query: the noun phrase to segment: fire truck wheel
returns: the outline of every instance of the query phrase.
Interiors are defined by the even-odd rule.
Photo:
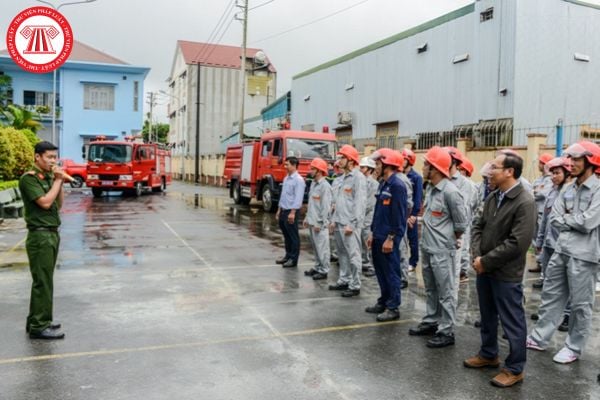
[[[153,186],[152,191],[156,193],[160,193],[166,191],[166,183],[164,178],[162,179],[161,180],[161,185],[158,187],[154,187]]]
[[[84,181],[82,177],[78,175],[75,175],[74,177],[73,175],[74,181],[70,182],[70,186],[73,188],[81,188],[83,185]]]
[[[137,182],[135,186],[135,195],[136,197],[140,197],[142,195],[143,187],[142,189],[142,184],[141,182]]]
[[[98,198],[102,196],[102,190],[98,188],[92,188],[92,193],[95,198]]]
[[[234,185],[232,189],[232,197],[234,201],[235,204],[241,204],[242,197],[241,196],[241,190],[240,185],[238,181],[235,181]]]
[[[276,210],[277,206],[277,202],[273,200],[273,197],[271,189],[267,184],[263,188],[261,198],[263,205],[263,210],[267,212],[273,212]]]

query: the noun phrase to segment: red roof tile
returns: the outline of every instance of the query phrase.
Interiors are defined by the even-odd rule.
[[[186,64],[195,64],[199,62],[202,65],[226,68],[240,69],[241,63],[241,47],[235,46],[207,44],[208,43],[195,42],[179,40],[178,45],[181,49]],[[252,58],[261,49],[247,48],[247,58]],[[269,63],[269,69],[272,73],[276,71],[273,65]],[[267,61],[269,61],[267,56]]]
[[[128,65],[128,63],[109,55],[83,43],[78,41],[73,41],[73,49],[67,61],[75,61],[96,63],[115,64]],[[5,49],[0,51],[0,54],[8,54],[8,51]]]

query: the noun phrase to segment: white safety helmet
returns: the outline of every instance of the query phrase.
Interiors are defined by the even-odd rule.
[[[376,164],[374,160],[370,157],[363,157],[360,162],[359,166],[362,167],[366,167],[374,169],[376,168]]]

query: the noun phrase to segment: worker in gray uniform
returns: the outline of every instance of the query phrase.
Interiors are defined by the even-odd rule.
[[[400,241],[400,263],[401,279],[400,288],[404,289],[408,287],[410,253],[409,240],[408,236],[410,231],[406,229],[404,234]],[[408,211],[407,224],[409,224],[410,216],[414,207],[413,196],[413,186],[412,182],[403,169],[399,169],[396,175],[404,184],[407,192],[407,209]],[[404,158],[402,153],[398,152],[398,155]]]
[[[334,199],[335,205],[331,226],[335,235],[338,254],[338,262],[340,269],[340,274],[336,284],[330,285],[328,289],[342,291],[342,297],[351,297],[360,295],[360,271],[362,266],[361,247],[361,232],[365,215],[366,187],[366,179],[359,169],[360,160],[358,151],[350,145],[345,145],[338,151],[340,167],[345,171],[337,194]]]
[[[538,213],[534,233],[533,244],[536,248],[536,241],[538,237],[539,229],[544,212],[544,207],[547,196],[552,191],[553,185],[551,181],[551,174],[547,171],[545,167],[548,162],[554,158],[550,153],[543,153],[538,158],[538,170],[542,175],[533,181],[532,185],[533,187],[533,193]],[[536,267],[529,269],[529,272],[539,273],[542,272],[542,256],[538,251],[536,254]],[[541,288],[541,285],[536,285],[535,288]]]
[[[309,239],[315,255],[315,266],[309,270],[304,272],[305,276],[310,276],[314,280],[320,280],[327,279],[330,265],[329,230],[329,221],[332,198],[332,192],[331,185],[326,181],[327,169],[327,164],[322,158],[314,158],[310,165],[313,180],[310,187],[306,217],[302,225],[309,230]]]
[[[472,206],[473,198],[476,194],[475,187],[469,183],[466,177],[460,173],[458,167],[465,162],[465,156],[457,148],[449,146],[444,148],[450,155],[452,159],[450,170],[450,177],[451,181],[458,189],[460,194],[463,198],[463,200],[467,214],[467,218],[470,222],[472,218]],[[456,259],[457,265],[457,279],[458,283],[465,283],[469,280],[466,268],[462,269],[461,256],[464,248],[470,248],[470,223],[469,223],[466,230],[461,237],[459,250],[458,250]],[[456,297],[458,298],[458,285],[457,287]]]
[[[570,146],[564,154],[572,160],[571,174],[576,180],[567,185],[555,201],[550,216],[550,223],[560,231],[555,250],[546,269],[538,321],[527,340],[527,348],[540,351],[545,349],[562,320],[565,307],[570,297],[571,303],[571,313],[568,332],[564,347],[554,356],[553,360],[558,363],[566,364],[577,360],[581,355],[586,342],[591,333],[592,314],[595,297],[595,284],[600,262],[600,180],[593,172],[600,165],[600,146],[588,141],[582,141]]]
[[[363,157],[360,162],[360,169],[366,179],[366,191],[365,216],[361,234],[362,256],[362,272],[364,276],[369,277],[375,276],[375,271],[373,267],[372,254],[367,245],[367,241],[370,233],[370,228],[373,218],[375,206],[377,200],[376,196],[380,182],[374,179],[373,175],[376,165],[374,160],[369,157]]]
[[[332,191],[332,199],[336,198],[339,192],[344,173],[343,172],[339,165],[339,160],[336,160],[333,164],[333,168],[330,172],[328,178],[328,182],[330,183]],[[333,231],[330,227],[329,231],[330,255],[330,262],[337,262],[338,260],[337,249],[335,240],[335,236],[333,235]],[[329,220],[331,221],[335,206],[335,202],[333,200],[331,204],[330,216]]]
[[[427,186],[427,193],[425,197],[421,244],[422,272],[427,296],[426,305],[426,314],[418,326],[409,330],[409,334],[415,336],[436,335],[427,342],[427,347],[438,348],[455,344],[454,331],[457,302],[456,294],[457,264],[456,259],[459,240],[469,223],[463,200],[456,186],[450,182],[451,157],[448,151],[435,145],[424,155],[423,178],[431,183]]]

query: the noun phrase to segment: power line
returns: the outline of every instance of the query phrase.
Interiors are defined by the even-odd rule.
[[[297,26],[293,27],[289,29],[258,40],[252,42],[251,44],[253,44],[268,40],[288,33],[322,21],[329,18],[349,10],[367,2],[371,0],[363,0],[344,8],[327,15]]]
[[[264,6],[271,3],[275,1],[276,0],[269,0],[253,7],[249,8],[248,11],[254,10]]]
[[[221,35],[218,40],[214,43],[208,44],[207,46],[210,50],[210,51],[204,58],[208,60],[216,48],[217,46],[221,41],[223,37],[230,27],[232,23],[234,20],[234,18],[231,18],[228,24],[221,34]]]
[[[198,51],[193,60],[198,60],[201,55],[204,57],[205,54],[208,50],[210,43],[217,35],[219,31],[223,26],[227,18],[230,14],[234,7],[236,0],[231,0],[227,5],[217,23],[213,29],[207,41]]]

